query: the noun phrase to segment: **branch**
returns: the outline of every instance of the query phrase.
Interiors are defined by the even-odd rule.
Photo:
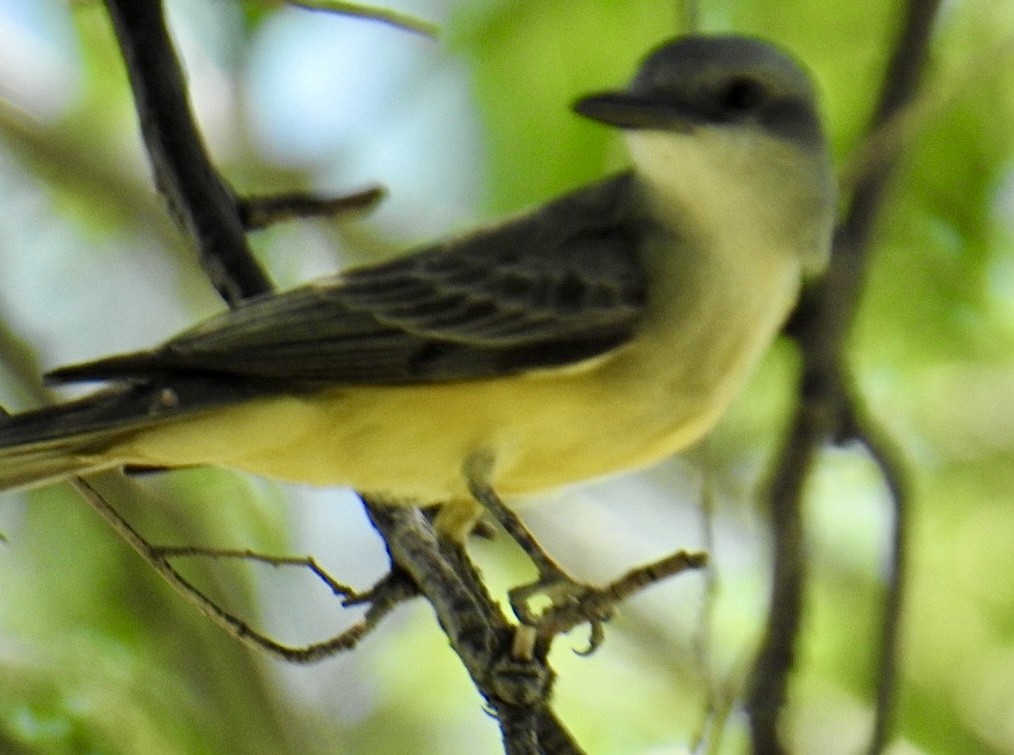
[[[166,199],[174,218],[186,235],[196,246],[201,263],[217,291],[230,306],[236,306],[243,298],[271,291],[271,283],[251,254],[232,190],[214,169],[201,138],[188,102],[186,83],[163,20],[161,4],[150,0],[107,0],[107,6],[127,68],[145,144],[153,170],[155,183]]]
[[[860,409],[859,393],[845,365],[846,338],[852,325],[869,258],[871,238],[899,152],[882,154],[857,180],[844,219],[837,232],[829,271],[817,287],[809,294],[798,337],[804,360],[800,402],[778,460],[769,493],[774,551],[773,586],[767,628],[755,664],[748,704],[753,752],[778,754],[785,751],[778,735],[778,719],[785,701],[799,627],[805,578],[801,508],[802,490],[817,451],[827,438],[853,437],[866,444],[888,483],[894,515],[893,562],[882,630],[874,729],[868,751],[872,754],[882,751],[890,723],[904,570],[904,524],[908,493],[900,456]],[[873,136],[913,99],[926,58],[931,28],[940,0],[910,0],[870,129]]]
[[[236,200],[242,226],[248,231],[262,229],[279,222],[297,219],[345,214],[372,209],[384,196],[384,190],[378,187],[373,187],[353,194],[334,197],[320,197],[302,193],[292,193],[261,197],[243,197]]]
[[[341,0],[285,0],[291,5],[303,8],[307,10],[329,12],[381,22],[402,30],[433,38],[438,34],[438,27],[434,24],[420,19],[413,16],[388,9],[364,5],[357,2],[345,2]]]
[[[891,559],[887,576],[887,588],[883,608],[879,653],[877,660],[877,681],[874,723],[867,749],[868,755],[878,755],[885,747],[893,720],[894,704],[902,609],[904,604],[907,551],[908,514],[911,491],[903,455],[891,438],[868,417],[862,407],[853,406],[852,424],[854,437],[866,447],[881,470],[892,502],[893,522],[890,544]]]
[[[438,539],[423,514],[417,509],[370,504],[367,510],[372,523],[382,533],[392,562],[403,566],[432,605],[441,626],[477,688],[500,722],[506,753],[512,754],[577,755],[582,752],[552,711],[549,702],[554,674],[547,661],[548,643],[530,657],[517,657],[513,652],[517,628],[506,618],[486,590],[476,569],[460,547]]]
[[[190,556],[212,556],[222,558],[241,558],[258,560],[276,565],[300,565],[308,567],[338,595],[344,598],[346,605],[362,602],[364,597],[348,587],[337,583],[310,559],[286,558],[272,558],[246,551],[215,551],[189,547],[153,546],[129,524],[87,480],[77,477],[70,480],[71,485],[132,549],[136,552],[179,594],[214,624],[248,647],[266,652],[282,660],[300,663],[308,663],[352,649],[371,630],[401,601],[415,593],[393,585],[380,595],[383,579],[368,595],[373,599],[364,619],[330,640],[301,647],[292,647],[278,642],[256,631],[236,615],[222,609],[173,567],[169,559]]]

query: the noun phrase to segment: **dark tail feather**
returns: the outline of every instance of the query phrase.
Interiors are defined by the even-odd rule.
[[[0,491],[5,490],[31,487],[68,478],[75,475],[85,474],[107,468],[117,466],[116,461],[79,455],[75,448],[74,439],[57,441],[0,449]]]
[[[141,430],[172,422],[239,401],[277,393],[277,386],[197,375],[175,377],[171,380],[120,384],[81,399],[12,416],[0,416],[0,490],[31,486],[89,472],[120,466],[132,460],[111,457],[108,451]]]
[[[105,453],[117,443],[143,427],[165,420],[169,411],[162,412],[151,387],[141,386],[122,386],[94,394],[85,398],[12,416],[0,417],[0,490],[29,487],[66,478],[70,476],[119,466],[123,461],[108,457]]]

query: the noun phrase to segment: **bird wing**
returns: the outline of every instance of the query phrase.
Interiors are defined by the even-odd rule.
[[[182,375],[224,375],[295,383],[362,384],[381,385],[476,379],[575,363],[611,350],[630,338],[646,302],[646,281],[638,250],[647,227],[630,203],[630,175],[622,175],[559,199],[535,212],[384,264],[360,268],[289,291],[258,298],[180,335],[156,350],[120,356],[58,370],[51,375],[62,380],[125,378]]]

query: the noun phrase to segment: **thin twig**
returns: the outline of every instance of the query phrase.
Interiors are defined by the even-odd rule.
[[[717,568],[713,563],[703,572],[704,586],[693,646],[693,658],[698,680],[705,688],[703,693],[704,707],[699,726],[690,739],[689,750],[694,753],[703,752],[710,738],[714,741],[720,737],[720,731],[716,726],[719,716],[718,689],[711,669],[712,661],[712,646],[715,628],[715,608],[719,593],[719,578]],[[702,449],[704,458],[703,468],[704,472],[701,493],[701,518],[702,544],[705,552],[714,555],[716,548],[715,518],[716,512],[715,489],[712,478],[712,445],[705,442]]]
[[[353,194],[334,197],[321,197],[303,193],[291,193],[260,197],[245,196],[237,200],[241,222],[248,231],[262,229],[279,222],[297,219],[340,215],[372,209],[384,196],[384,190],[379,187],[373,187]]]
[[[439,28],[436,24],[418,18],[414,16],[389,9],[369,6],[354,2],[346,2],[342,0],[285,0],[288,4],[309,10],[328,12],[380,22],[400,29],[432,38],[438,36]]]
[[[903,471],[905,467],[901,454],[888,437],[861,408],[862,404],[857,392],[853,390],[848,421],[858,432],[857,438],[864,443],[879,466],[889,487],[894,517],[892,528],[892,563],[882,621],[873,728],[867,751],[871,755],[878,755],[886,745],[892,722],[901,615],[906,574],[906,529],[909,495]],[[910,0],[906,7],[902,31],[885,75],[885,82],[874,118],[872,131],[891,121],[896,113],[904,111],[914,101],[927,60],[932,29],[940,7],[940,0]],[[889,180],[898,161],[897,156],[891,160],[885,160],[858,182],[843,227],[843,251],[855,257],[850,267],[865,269],[869,255],[871,236],[882,207]],[[854,284],[857,291],[861,285],[858,279]],[[847,387],[854,388],[852,381],[847,381]]]
[[[286,566],[294,566],[304,568],[310,571],[336,595],[343,598],[345,603],[362,602],[356,590],[335,580],[310,556],[278,556],[260,553],[249,549],[231,549],[173,545],[163,545],[159,546],[151,546],[151,552],[159,559],[184,558],[205,558],[213,560],[237,560],[259,562],[278,568]]]
[[[308,663],[352,649],[401,599],[394,599],[373,603],[363,619],[335,637],[323,642],[300,647],[289,646],[278,642],[252,629],[245,621],[220,607],[174,568],[169,559],[174,556],[195,556],[202,549],[153,546],[122,517],[105,498],[88,480],[78,477],[70,480],[71,485],[111,528],[190,604],[195,607],[209,620],[248,647],[263,651],[288,662]],[[328,577],[325,581],[338,588],[337,592],[347,598],[355,598],[357,593],[339,585]],[[230,553],[220,550],[219,555]]]
[[[747,702],[754,755],[779,755],[783,752],[778,733],[778,720],[786,698],[788,675],[794,664],[794,650],[801,617],[804,570],[800,500],[803,483],[809,471],[816,445],[824,436],[805,400],[798,408],[777,463],[770,494],[770,524],[774,542],[774,556],[771,601],[765,635],[754,666]]]
[[[946,111],[992,73],[1006,72],[1014,55],[1014,36],[1009,36],[965,59],[960,67],[951,68],[945,78],[945,72],[940,72],[932,89],[924,89],[918,98],[911,99],[903,106],[886,117],[847,155],[839,172],[839,182],[845,192],[850,192],[861,184],[885,161],[896,160],[904,149],[930,121]]]
[[[881,471],[889,492],[892,508],[892,524],[890,541],[890,555],[880,634],[873,727],[867,749],[868,755],[879,755],[886,745],[893,720],[902,613],[906,591],[908,514],[911,491],[903,455],[890,437],[862,412],[853,407],[853,436],[865,446]]]

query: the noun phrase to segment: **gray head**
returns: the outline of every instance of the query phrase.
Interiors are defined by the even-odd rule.
[[[696,227],[710,238],[730,232],[732,218],[748,218],[738,239],[730,239],[730,247],[766,232],[770,248],[786,248],[801,256],[807,269],[819,270],[827,256],[835,207],[835,180],[817,109],[813,85],[804,69],[789,56],[761,40],[737,36],[691,36],[667,42],[648,55],[627,89],[590,95],[575,104],[578,113],[623,130],[637,176],[657,210],[657,216],[684,235]]]
[[[768,43],[753,38],[738,36],[694,36],[679,38],[659,46],[644,59],[634,79],[625,91],[592,94],[575,103],[575,111],[590,118],[625,129],[647,129],[689,131],[700,125],[755,125],[761,129],[802,146],[823,148],[823,137],[817,112],[812,82],[800,64]]]

